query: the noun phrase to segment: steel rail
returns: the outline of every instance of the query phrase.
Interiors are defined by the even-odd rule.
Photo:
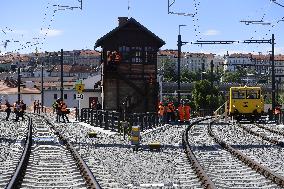
[[[101,187],[100,185],[89,168],[86,164],[85,162],[79,154],[75,149],[71,143],[58,131],[50,121],[42,116],[41,116],[51,127],[55,132],[55,133],[60,139],[70,152],[72,155],[81,174],[89,188],[94,189],[101,189]]]
[[[205,118],[198,120],[191,123],[183,133],[182,137],[182,141],[183,147],[187,156],[189,161],[191,164],[197,176],[200,180],[202,184],[202,186],[206,189],[216,189],[216,187],[210,178],[203,169],[199,163],[197,159],[191,149],[188,140],[188,133],[191,128],[192,127],[197,124],[203,121],[210,119],[211,118]]]
[[[255,136],[260,137],[264,140],[265,140],[273,144],[277,145],[281,147],[284,147],[284,142],[273,139],[266,136],[260,133],[258,133],[246,127],[241,125],[242,124],[238,124],[239,128],[240,127],[249,133]],[[266,129],[269,131],[271,130]],[[278,134],[280,133],[275,133]]]
[[[225,149],[240,160],[257,172],[261,174],[267,178],[271,180],[275,183],[282,187],[284,187],[284,177],[283,177],[272,171],[266,167],[265,167],[259,163],[253,160],[238,150],[235,149],[231,147],[231,146],[220,139],[213,133],[212,126],[215,122],[215,120],[214,120],[209,123],[208,132],[210,136],[214,138],[215,142],[216,142]]]
[[[32,139],[32,120],[33,119],[29,118],[28,128],[28,132],[27,134],[25,148],[23,153],[22,154],[20,161],[17,166],[16,170],[13,176],[10,180],[6,187],[8,189],[12,189],[17,188],[20,186],[22,179],[24,173],[27,167],[27,166],[31,151]]]
[[[279,131],[269,128],[263,126],[259,124],[254,124],[258,127],[264,129],[271,132],[272,133],[284,136],[284,132]]]

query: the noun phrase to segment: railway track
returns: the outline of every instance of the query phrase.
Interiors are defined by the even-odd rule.
[[[259,136],[254,135],[250,132],[260,131],[259,132],[254,134],[260,135],[259,134],[263,135],[264,130],[261,131],[257,127],[250,124],[240,124],[242,125],[234,124],[230,124],[225,126],[217,125],[212,127],[213,132],[217,134],[226,144],[230,145],[252,160],[256,163],[253,164],[246,161],[245,162],[256,170],[272,180],[278,182],[283,188],[284,180],[284,173],[284,167],[282,166],[283,158],[283,152],[282,147],[278,146],[275,142],[269,142],[268,137],[271,133],[267,134],[264,139]]]
[[[241,154],[237,155],[236,151],[228,147],[224,142],[220,140],[216,141],[216,137],[211,131],[209,125],[209,121],[203,121],[198,124],[192,126],[188,133],[188,143],[190,144],[190,148],[199,164],[206,173],[211,180],[213,184],[205,183],[203,182],[204,187],[211,188],[282,188],[276,184],[266,178],[241,161]],[[204,173],[200,169],[198,174]],[[223,123],[220,127],[224,126]]]
[[[20,123],[18,122],[9,121],[7,122],[1,122],[0,125],[0,149],[1,147],[0,154],[0,188],[5,188],[9,182],[9,181],[13,175],[19,162],[24,149],[24,144],[26,140],[25,138],[27,133],[27,129],[28,121],[25,121]],[[5,118],[5,114],[1,113],[0,114],[0,119],[4,119]]]
[[[43,118],[39,116],[31,115],[30,122],[28,138],[23,154],[12,179],[7,187],[8,189],[13,188],[96,188],[100,189],[100,187],[82,159],[74,149],[72,145],[55,129],[53,125]]]
[[[284,139],[283,133],[281,131],[271,128],[275,128],[277,126],[274,124],[269,125],[271,126],[266,126],[258,124],[244,124],[240,127],[243,129],[247,132],[251,134],[251,138],[254,143],[258,142],[259,144],[266,145],[266,147],[258,150],[250,151],[246,149],[243,150],[244,152],[262,164],[268,167],[273,171],[278,174],[284,177],[284,167],[282,162],[284,161],[283,139]]]
[[[36,118],[33,122],[33,130],[34,128],[33,140],[34,142],[31,148],[31,152],[24,179],[23,179],[21,187],[24,188],[53,188],[57,187],[64,188],[70,188],[74,187],[79,188],[85,188],[87,187],[84,180],[81,175],[71,155],[64,145],[62,145],[57,138],[58,138],[51,130],[49,126],[39,118]]]
[[[115,188],[119,189],[124,187],[119,183],[118,183],[114,176],[110,174],[110,170],[105,166],[105,162],[103,158],[96,158],[104,155],[100,153],[99,154],[92,148],[95,148],[95,145],[102,144],[107,141],[103,139],[101,142],[102,137],[100,136],[94,139],[88,137],[88,132],[92,131],[92,129],[83,126],[75,123],[71,123],[69,124],[57,124],[56,126],[59,131],[63,133],[64,137],[68,138],[74,147],[82,157],[84,161],[85,161],[89,168],[96,177],[97,182],[99,183],[101,187],[105,189],[111,188]],[[111,154],[111,157],[115,157],[115,154]]]
[[[261,137],[264,139],[269,141],[282,147],[284,147],[284,133],[282,129],[276,126],[278,125],[274,124],[259,124],[258,123],[254,124],[247,125],[248,127],[246,128],[250,130],[253,132],[260,134],[260,138]]]
[[[168,162],[172,162],[175,168],[173,172],[174,175],[173,180],[173,186],[179,188],[202,188],[201,184],[190,164],[188,164],[187,156],[182,150],[182,144],[181,137],[183,132],[186,128],[186,125],[167,125],[166,127],[162,127],[159,129],[153,131],[145,132],[142,135],[143,141],[145,145],[151,141],[159,141],[163,146],[164,151],[171,150],[166,148],[172,148],[171,151],[174,151],[173,157],[169,158]]]

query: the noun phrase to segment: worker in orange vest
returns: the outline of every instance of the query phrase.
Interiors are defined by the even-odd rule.
[[[162,102],[159,103],[158,111],[159,123],[162,124],[164,120],[164,111],[165,109]]]
[[[179,119],[180,123],[184,122],[185,113],[184,108],[184,103],[180,103],[179,108],[178,106]]]
[[[275,113],[275,116],[277,124],[279,124],[280,121],[281,111],[280,105],[276,105],[274,113]]]
[[[172,123],[173,122],[175,121],[174,112],[175,108],[173,102],[171,102],[168,104],[167,117],[168,117],[167,119],[169,122],[169,119]]]
[[[107,59],[108,64],[107,62],[107,64],[110,70],[115,71],[117,70],[117,65],[121,62],[122,58],[121,54],[117,51],[111,51],[113,52],[109,52]]]
[[[63,123],[66,123],[65,118],[67,121],[68,123],[69,121],[69,120],[67,116],[67,114],[71,113],[69,112],[71,111],[67,109],[67,105],[66,104],[62,99],[60,103],[61,107],[61,112],[62,112],[61,116],[62,114]]]
[[[190,103],[185,103],[184,108],[185,116],[185,120],[187,123],[190,119],[191,108],[189,104]]]
[[[114,57],[115,55],[114,60],[114,62],[117,64],[121,62],[122,58],[121,59],[121,54],[119,52],[115,51]]]

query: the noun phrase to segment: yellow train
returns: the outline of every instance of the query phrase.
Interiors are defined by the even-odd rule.
[[[242,87],[231,87],[230,89],[229,110],[229,114],[238,120],[245,118],[252,120],[258,119],[264,112],[264,100],[262,94],[261,88],[259,87],[250,87],[244,86]]]

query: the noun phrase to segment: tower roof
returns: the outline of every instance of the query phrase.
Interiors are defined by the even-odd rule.
[[[131,19],[127,19],[119,24],[119,26],[115,28],[111,31],[96,41],[95,48],[100,46],[103,47],[106,41],[111,38],[116,34],[120,32],[123,32],[129,28],[129,30],[136,31],[134,30],[138,31],[139,30],[146,34],[151,38],[152,37],[153,39],[151,40],[154,40],[159,48],[165,44],[165,42],[152,32],[133,18],[129,18]]]

